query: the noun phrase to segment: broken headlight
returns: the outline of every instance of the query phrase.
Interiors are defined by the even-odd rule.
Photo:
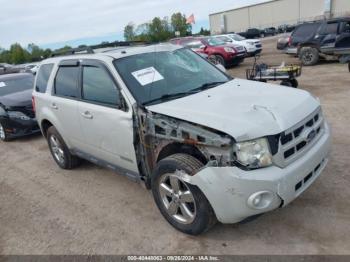
[[[259,168],[266,167],[272,165],[272,157],[267,139],[265,138],[258,139],[234,144],[234,151],[236,156],[237,162],[241,165],[245,167],[254,169]]]

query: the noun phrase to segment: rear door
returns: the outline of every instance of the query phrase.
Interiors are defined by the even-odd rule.
[[[328,51],[328,49],[331,53],[333,48],[334,50],[336,40],[338,33],[339,27],[339,23],[337,22],[327,22],[322,25],[319,30],[315,37],[315,38],[319,43],[322,51]]]
[[[83,132],[84,139],[85,141],[83,151],[88,154],[111,165],[112,169],[116,167],[136,172],[138,171],[133,142],[134,135],[133,130],[133,125],[132,112],[131,108],[125,108],[125,104],[117,84],[111,74],[107,66],[98,60],[82,60],[81,77],[81,100],[78,104],[78,113]]]
[[[350,54],[350,21],[345,21],[341,23],[338,38],[337,36],[335,47],[336,47],[336,51],[342,52],[348,54]]]
[[[79,148],[83,143],[81,129],[78,114],[78,100],[80,97],[78,86],[80,69],[78,60],[65,60],[60,63],[56,73],[53,86],[52,95],[47,97],[49,110],[52,115],[51,118],[59,132],[72,149]]]

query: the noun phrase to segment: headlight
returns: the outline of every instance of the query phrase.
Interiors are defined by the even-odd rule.
[[[236,53],[235,49],[229,47],[225,47],[224,50],[229,53]]]
[[[9,113],[8,111],[8,115],[11,119],[12,118],[23,120],[30,120],[30,118],[21,112],[14,111],[10,111]]]
[[[234,151],[235,151],[238,163],[246,167],[251,168],[258,168],[270,166],[272,163],[272,156],[269,147],[268,142],[266,138],[258,139],[234,144]]]
[[[252,42],[248,42],[249,45],[253,46],[256,45]]]

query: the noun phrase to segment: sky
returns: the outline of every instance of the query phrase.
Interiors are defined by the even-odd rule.
[[[209,29],[209,14],[261,2],[265,2],[267,0],[219,0],[219,1],[207,0],[92,0],[0,0],[0,47],[7,48],[13,43],[17,42],[24,46],[30,43],[34,43],[44,48],[58,48],[67,44],[73,46],[77,46],[81,44],[95,44],[105,41],[110,41],[123,40],[123,30],[126,24],[132,22],[137,25],[150,21],[157,16],[161,17],[170,16],[176,12],[181,12],[188,16],[193,13],[197,22],[193,27],[193,33],[198,32],[201,27]]]

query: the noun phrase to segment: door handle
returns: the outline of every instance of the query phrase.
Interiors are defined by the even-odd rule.
[[[51,109],[52,108],[56,110],[58,109],[58,105],[57,107],[56,103],[52,103],[51,105]]]
[[[93,119],[93,115],[88,111],[84,111],[86,112],[82,113],[82,116],[87,119]]]

